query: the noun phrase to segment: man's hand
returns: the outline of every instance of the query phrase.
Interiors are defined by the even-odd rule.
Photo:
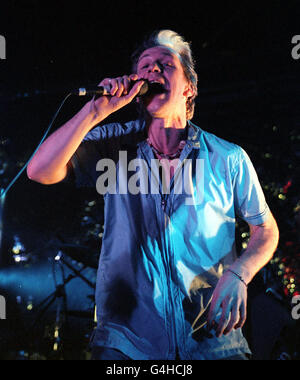
[[[246,320],[247,294],[247,289],[244,283],[234,274],[228,270],[220,279],[214,291],[208,317],[208,327],[212,328],[216,328],[216,336],[226,335],[234,329],[241,328],[244,324]],[[270,212],[267,219],[263,224],[257,225],[253,225],[249,224],[251,234],[247,249],[241,255],[229,268],[242,277],[246,284],[250,283],[255,275],[267,264],[272,257],[277,247],[279,237],[279,233],[277,225],[273,216]]]
[[[226,335],[230,333],[233,329],[241,328],[245,323],[247,314],[247,289],[244,283],[237,278],[232,272],[226,272],[220,279],[214,291],[208,317],[208,328],[212,328],[216,329],[216,336],[219,337],[223,334]]]
[[[138,94],[140,90],[144,83],[144,80],[140,79],[137,74],[132,74],[128,76],[126,75],[121,77],[115,78],[107,78],[100,82],[99,86],[106,88],[110,95],[101,97],[96,100],[93,99],[90,103],[91,103],[91,109],[101,120],[132,102],[132,101]],[[131,89],[132,81],[136,81],[136,82]]]

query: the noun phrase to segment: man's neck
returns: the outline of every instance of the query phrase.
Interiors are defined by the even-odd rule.
[[[186,119],[167,119],[153,118],[148,124],[148,137],[155,148],[159,151],[165,154],[171,154],[175,153],[178,149],[180,142],[187,139],[187,123]]]

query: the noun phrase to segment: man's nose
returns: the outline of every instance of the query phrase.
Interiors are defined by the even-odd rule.
[[[148,70],[150,71],[148,72],[162,72],[162,67],[159,63],[155,62],[150,65]]]

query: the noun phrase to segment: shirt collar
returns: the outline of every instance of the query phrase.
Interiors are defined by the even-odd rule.
[[[188,128],[189,126],[188,133],[187,144],[193,147],[194,148],[199,149],[200,147],[200,141],[201,129],[189,120],[188,121]],[[136,121],[139,125],[139,130],[144,130],[146,125],[146,124],[145,120],[138,120]],[[142,141],[143,145],[145,143],[146,145],[147,141],[147,137],[146,140]],[[142,143],[138,144],[139,145]]]
[[[186,143],[188,145],[193,148],[198,149],[200,149],[200,141],[201,129],[190,121],[186,122],[188,123],[188,137]],[[139,124],[141,129],[144,130],[146,124],[144,120],[136,120]],[[138,144],[140,146],[148,145],[147,143],[147,139]]]
[[[190,121],[188,121],[189,128],[188,132],[188,136],[187,143],[191,146],[196,149],[200,149],[200,139],[201,129],[194,124]]]

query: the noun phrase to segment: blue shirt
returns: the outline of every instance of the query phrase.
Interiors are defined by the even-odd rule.
[[[93,344],[117,349],[133,359],[160,360],[175,359],[177,349],[181,359],[219,359],[243,353],[251,353],[240,328],[217,339],[214,330],[207,332],[206,322],[213,291],[224,270],[236,260],[235,241],[236,214],[252,225],[262,224],[268,217],[269,209],[251,161],[243,149],[199,128],[189,121],[188,138],[180,157],[180,161],[169,188],[169,194],[164,194],[158,172],[148,170],[148,180],[155,179],[158,184],[157,191],[133,193],[120,191],[127,166],[120,162],[119,151],[128,154],[128,161],[138,158],[150,168],[155,157],[146,140],[145,122],[138,120],[125,123],[115,123],[97,127],[89,132],[71,160],[76,176],[77,186],[96,186],[97,180],[105,171],[102,164],[102,173],[96,170],[97,162],[105,157],[117,165],[115,182],[104,195],[105,206],[104,213],[105,224],[98,270],[96,296],[98,325],[93,338]],[[193,165],[187,170],[188,186],[181,192],[176,190],[176,178],[185,171],[185,161]]]

